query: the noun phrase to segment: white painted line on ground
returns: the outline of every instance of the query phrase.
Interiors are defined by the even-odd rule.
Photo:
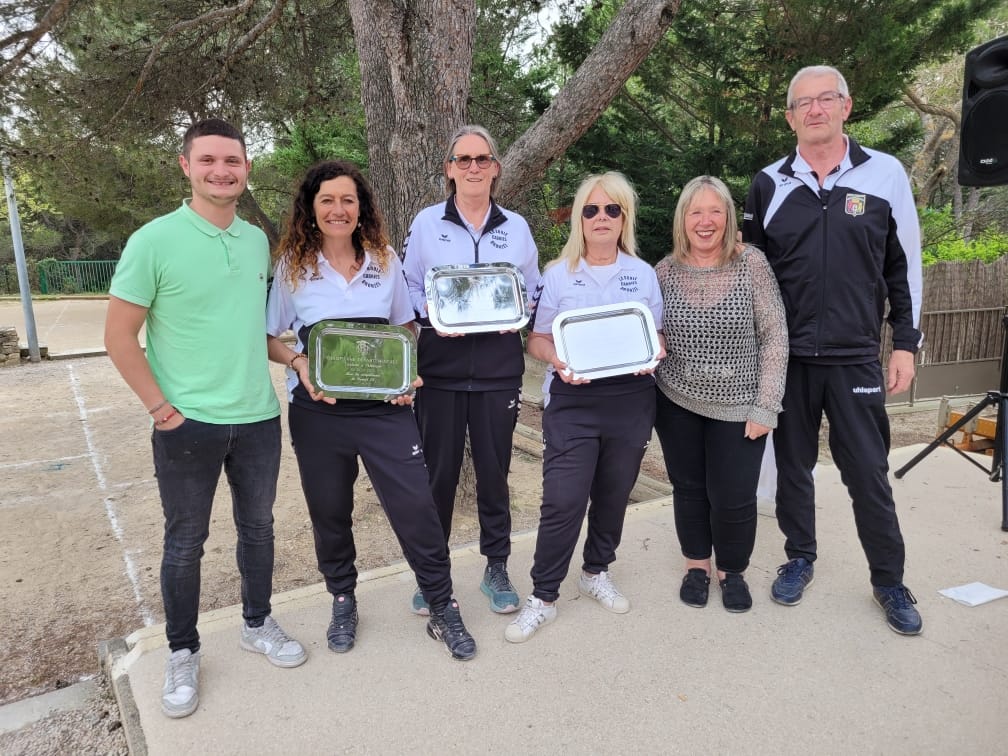
[[[108,495],[108,487],[104,472],[94,443],[90,426],[88,422],[88,412],[72,362],[67,366],[74,397],[78,408],[90,460],[92,464],[100,491],[104,494],[103,504],[114,535],[120,546],[124,546],[123,530],[120,526],[112,497]],[[123,548],[123,556],[127,576],[132,586],[136,602],[145,626],[154,625],[154,618],[142,596],[138,572],[129,550]]]
[[[85,454],[68,456],[53,459],[44,459],[13,463],[0,465],[0,470],[23,468],[35,466],[59,464],[67,461],[84,459],[89,456]]]

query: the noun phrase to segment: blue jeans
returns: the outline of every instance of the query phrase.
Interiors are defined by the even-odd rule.
[[[223,467],[231,490],[233,516],[237,530],[236,560],[241,579],[243,618],[255,626],[270,614],[274,556],[273,507],[279,470],[281,442],[280,417],[260,422],[234,425],[216,425],[187,418],[180,427],[169,431],[152,431],[153,460],[165,518],[164,543],[160,577],[166,621],[166,633],[171,651],[187,648],[195,652],[200,646],[197,624],[200,593],[200,562],[208,535],[213,499]]]

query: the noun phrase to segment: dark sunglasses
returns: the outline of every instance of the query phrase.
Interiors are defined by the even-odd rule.
[[[619,218],[622,214],[622,209],[619,204],[614,203],[605,205],[587,204],[582,208],[582,216],[586,219],[592,219],[598,214],[600,210],[604,210],[605,214],[610,218],[614,219]]]
[[[463,155],[455,155],[450,158],[448,162],[454,162],[460,170],[468,170],[473,161],[481,169],[489,168],[496,159],[493,155],[484,154],[475,156]]]

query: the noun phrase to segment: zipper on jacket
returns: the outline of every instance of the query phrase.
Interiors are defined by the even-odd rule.
[[[828,233],[828,207],[830,191],[820,187],[818,198],[821,203],[822,218],[821,222],[822,228],[820,294],[820,301],[816,329],[816,336],[813,356],[818,357],[820,352],[822,326],[825,316],[825,310],[826,290],[828,278],[827,271],[828,257],[827,253]]]

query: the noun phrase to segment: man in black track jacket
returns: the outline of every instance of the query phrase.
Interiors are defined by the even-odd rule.
[[[784,605],[797,605],[813,580],[816,546],[813,468],[817,460],[819,428],[824,411],[830,425],[830,450],[852,499],[857,531],[869,563],[874,595],[892,629],[907,636],[920,633],[923,625],[913,596],[903,584],[904,545],[888,479],[889,426],[884,394],[907,391],[914,374],[914,357],[921,339],[919,323],[921,288],[920,234],[915,206],[904,168],[893,156],[863,147],[842,132],[852,104],[845,78],[833,67],[815,66],[798,71],[788,89],[786,119],[798,138],[795,152],[763,169],[752,181],[745,207],[742,237],[764,251],[776,275],[787,312],[790,354],[783,408],[773,439],[778,471],[776,510],[789,561],[779,568],[771,598]],[[880,363],[881,329],[887,300],[894,347],[885,376]]]

